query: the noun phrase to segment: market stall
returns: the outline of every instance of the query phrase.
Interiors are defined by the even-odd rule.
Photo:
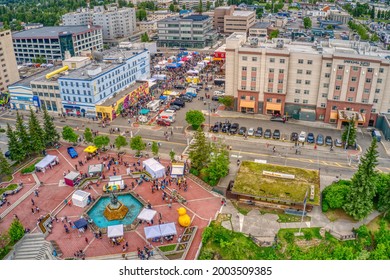
[[[46,155],[42,160],[35,165],[35,167],[36,171],[41,172],[45,172],[46,169],[59,163],[59,160],[57,156],[53,155]]]
[[[82,218],[78,220],[76,220],[73,224],[73,228],[80,230],[78,231],[81,232],[85,232],[86,228],[87,230],[88,223],[86,219]]]
[[[90,154],[96,153],[98,149],[97,147],[93,146],[89,146],[83,150],[85,151],[83,152],[86,152]]]
[[[109,178],[109,182],[105,185],[103,187],[103,191],[106,192],[110,192],[123,190],[125,185],[123,179],[122,181],[122,176],[110,176]]]
[[[172,164],[171,173],[171,177],[176,178],[182,176],[184,176],[184,170],[185,166],[184,163],[174,163]]]
[[[90,193],[81,190],[77,190],[73,193],[72,197],[72,201],[73,205],[83,208],[87,206],[91,201]]]
[[[89,165],[88,170],[88,174],[91,176],[101,176],[101,174],[103,170],[103,164],[96,164],[94,165]]]
[[[79,182],[81,180],[81,176],[79,172],[71,171],[64,177],[65,184],[69,186],[76,186]]]
[[[108,226],[107,229],[107,237],[110,238],[115,238],[122,237],[124,234],[124,229],[123,224],[119,224],[119,225]]]
[[[143,166],[148,173],[153,177],[151,178],[159,178],[164,177],[165,173],[165,167],[153,158],[151,158],[144,161],[143,162]]]
[[[152,209],[144,208],[140,213],[137,218],[138,219],[144,221],[151,222],[151,219],[152,221],[155,215],[156,215],[157,211]]]
[[[172,222],[172,223],[161,224],[147,227],[144,228],[144,231],[146,239],[153,239],[163,237],[172,236],[177,234],[175,223]]]
[[[146,115],[151,111],[149,109],[143,108],[138,112],[142,115]]]

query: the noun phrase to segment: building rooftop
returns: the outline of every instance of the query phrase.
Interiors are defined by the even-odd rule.
[[[204,21],[210,18],[209,16],[205,15],[190,15],[182,18],[186,20],[200,21]]]
[[[250,27],[250,29],[252,28],[263,29],[267,28],[271,26],[271,23],[269,22],[258,22],[256,23]]]
[[[232,16],[243,17],[247,17],[252,15],[255,13],[252,11],[251,11],[238,10],[234,11]]]
[[[146,81],[142,82],[140,81],[136,81],[135,83],[126,88],[119,92],[118,92],[110,98],[104,100],[101,104],[97,103],[96,105],[101,106],[111,106],[113,105],[119,100],[128,94],[132,92],[142,85],[142,84],[147,83]]]
[[[92,29],[101,29],[101,27],[100,26],[96,26],[80,25],[77,25],[73,26],[49,26],[17,32],[12,34],[13,39],[32,38],[57,38],[61,34],[71,33],[73,34],[84,33],[91,30]]]
[[[50,73],[62,67],[63,66],[56,66],[58,67],[42,68],[28,67],[24,67],[19,70],[20,73],[24,73],[25,71],[25,75],[28,75],[28,77],[22,79],[9,86],[10,87],[20,86],[25,87],[30,87],[30,83],[33,81],[38,80],[46,80],[45,75],[46,77],[46,74]]]

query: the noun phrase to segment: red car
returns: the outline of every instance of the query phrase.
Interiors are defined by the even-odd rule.
[[[164,119],[159,119],[158,121],[157,119],[157,124],[163,126],[169,126],[172,124],[170,122]]]

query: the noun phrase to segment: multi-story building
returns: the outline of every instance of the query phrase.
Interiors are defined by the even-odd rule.
[[[247,40],[245,33],[234,33],[226,40],[226,93],[235,97],[237,111],[267,114],[280,114],[305,119],[311,118],[329,123],[336,123],[340,128],[346,116],[353,114],[358,117],[360,126],[374,125],[379,113],[390,113],[390,63],[389,58],[390,52],[370,48],[369,43],[361,43],[338,40],[332,40],[316,43],[286,42],[280,39],[274,39],[272,43],[259,43],[255,40]],[[299,114],[302,110],[306,114]]]
[[[29,24],[24,24],[23,26],[24,30],[35,29],[35,28],[39,28],[43,27],[43,24],[39,23],[27,23]]]
[[[185,6],[187,10],[188,9],[193,9],[199,6],[199,1],[197,0],[180,0],[179,3],[180,7]],[[207,4],[207,2],[209,2],[211,6],[209,7],[214,7],[215,5],[215,0],[202,0],[202,6],[205,11]]]
[[[103,36],[103,40],[107,41],[116,39],[121,38],[125,38],[131,36],[135,32],[136,26],[136,16],[134,8],[119,8],[114,4],[108,6],[106,10],[104,6],[95,6],[93,10],[91,9],[79,9],[75,12],[69,13],[62,16],[62,21],[64,25],[81,25],[92,24],[97,25],[102,27]]]
[[[257,22],[249,28],[249,37],[253,37],[266,38],[269,34],[271,30],[272,24],[269,22]]]
[[[217,31],[222,33],[224,30],[224,21],[225,15],[232,15],[234,11],[234,6],[221,6],[223,7],[219,7],[215,8],[214,13],[214,29],[218,30]]]
[[[217,38],[217,34],[213,27],[212,17],[201,15],[191,15],[183,18],[175,17],[167,18],[158,22],[158,36],[157,45],[160,47],[178,47],[199,48],[203,48],[207,46],[213,46],[215,43]]]
[[[9,30],[0,31],[0,91],[6,91],[8,86],[9,85],[19,80],[19,75],[12,42],[11,31]]]
[[[147,20],[150,21],[157,21],[165,19],[169,17],[179,16],[179,14],[177,13],[172,13],[171,11],[167,10],[156,10],[158,11],[148,12],[147,16]]]
[[[146,32],[148,33],[152,33],[157,31],[157,21],[155,20],[153,21],[143,21],[137,22],[137,25],[140,31]]]
[[[329,16],[330,20],[335,21],[339,21],[343,23],[343,24],[347,24],[352,18],[350,14],[348,12],[340,11],[332,11],[334,10],[330,11],[330,15]]]
[[[230,15],[225,15],[224,20],[224,33],[245,32],[247,33],[250,27],[255,24],[256,16],[256,15],[255,11],[246,11],[236,10]]]
[[[97,115],[95,106],[103,103],[108,99],[116,95],[116,93],[135,83],[138,80],[146,79],[150,77],[150,53],[146,50],[115,50],[103,54],[103,58],[95,61],[95,62],[69,72],[68,75],[64,75],[58,78],[63,106],[66,113],[70,115],[93,116]]]
[[[98,26],[80,25],[82,26],[62,26],[44,27],[13,33],[12,36],[13,43],[16,59],[19,62],[30,62],[38,58],[42,58],[48,62],[58,61],[64,59],[65,51],[69,51],[72,56],[78,56],[84,51],[100,51],[103,49],[102,28]]]

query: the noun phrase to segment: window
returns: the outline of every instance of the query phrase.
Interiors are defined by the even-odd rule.
[[[304,60],[303,59],[299,59],[298,62],[298,64],[303,64],[304,62]]]
[[[330,73],[325,73],[325,78],[330,78]]]
[[[305,100],[304,98],[303,103],[304,104],[308,104],[308,100]]]
[[[246,76],[242,76],[242,81],[246,81]]]
[[[245,67],[242,67],[242,71],[247,71],[247,67],[243,66]]]
[[[375,92],[377,94],[381,93],[380,92],[380,89],[376,89]]]
[[[283,89],[279,89],[278,88],[277,93],[281,93],[279,94],[283,93]]]
[[[296,82],[296,84],[301,84],[302,81],[299,79],[297,79]]]
[[[326,93],[322,93],[322,97],[325,98],[329,97],[328,96],[328,94]]]
[[[308,85],[310,85],[311,81],[309,80],[305,80],[305,84]]]
[[[256,67],[252,67],[251,70],[252,72],[256,72],[257,70],[257,68]]]
[[[326,67],[329,68],[332,66],[332,63],[326,63]]]
[[[338,80],[342,80],[342,75],[337,75],[336,78]]]
[[[251,87],[251,91],[255,91],[257,89],[255,87]]]
[[[341,88],[341,86],[335,86],[335,90],[340,90]]]
[[[270,68],[269,71],[269,73],[274,73],[274,69],[272,68]]]
[[[278,82],[278,84],[283,84],[283,79],[279,79]]]
[[[332,110],[337,110],[337,106],[335,105],[333,105],[332,108]]]
[[[366,83],[371,83],[371,79],[370,78],[366,78]]]
[[[304,94],[307,95],[311,94],[310,93],[310,91],[308,90],[304,90]]]
[[[382,79],[378,78],[377,81],[377,83],[380,83],[378,84],[382,83]]]
[[[338,70],[343,70],[344,66],[342,65],[338,65]]]
[[[252,102],[253,101],[255,100],[254,96],[249,96],[249,98]]]
[[[390,109],[388,109],[387,113],[390,113]]]
[[[306,70],[306,74],[309,75],[313,74],[312,73],[312,71],[310,70]]]
[[[299,89],[295,89],[295,93],[298,94],[302,93],[301,92],[301,90]]]
[[[339,96],[335,96],[334,95],[333,100],[339,100]]]
[[[319,115],[318,119],[320,120],[324,120],[325,116],[322,114],[320,115]]]
[[[270,58],[270,62],[273,63],[275,62],[275,58]]]
[[[376,112],[376,109],[372,109],[371,112],[374,113]]]
[[[360,113],[365,114],[366,112],[366,110],[364,109],[360,109]]]
[[[283,74],[284,73],[284,69],[279,69],[279,74]]]
[[[351,77],[351,81],[354,82],[358,81],[357,80],[357,77]]]
[[[280,59],[280,63],[283,64],[285,63],[285,59]]]
[[[256,77],[251,77],[251,81],[254,82],[256,81]]]
[[[297,70],[297,74],[302,74],[303,72],[303,70],[299,69]]]
[[[257,57],[252,57],[252,61],[255,62],[257,61]]]
[[[273,92],[273,88],[268,88],[268,92],[271,93]]]
[[[313,63],[313,61],[312,60],[308,60],[307,63],[307,64],[312,65]]]
[[[362,99],[362,103],[368,103],[368,99]]]
[[[267,98],[266,100],[267,102],[271,102],[272,104],[273,100],[272,98]]]
[[[240,98],[241,100],[245,100],[246,98],[245,94],[244,96],[243,94]]]
[[[365,88],[364,90],[364,94],[369,94],[369,92],[370,90]]]
[[[241,90],[246,90],[246,86],[241,86]]]
[[[355,66],[353,66],[352,69],[354,71],[358,71],[359,69],[359,67]]]
[[[350,86],[349,91],[354,92],[355,91],[355,87],[351,87]]]
[[[367,72],[372,73],[373,72],[373,68],[367,68]]]
[[[347,100],[349,102],[353,102],[354,100],[354,98],[352,97],[348,97]]]
[[[294,99],[294,103],[299,103],[301,101],[298,99]]]
[[[325,88],[329,88],[329,83],[324,83],[323,86]]]
[[[326,103],[321,103],[320,107],[323,108],[327,107],[326,106]]]
[[[374,99],[373,102],[374,103],[378,103],[378,99]]]
[[[274,81],[275,80],[271,78],[269,79],[268,80],[269,83],[273,83]]]
[[[384,68],[380,68],[379,71],[379,73],[384,73]]]
[[[242,56],[242,60],[244,61],[247,61],[247,56]]]

